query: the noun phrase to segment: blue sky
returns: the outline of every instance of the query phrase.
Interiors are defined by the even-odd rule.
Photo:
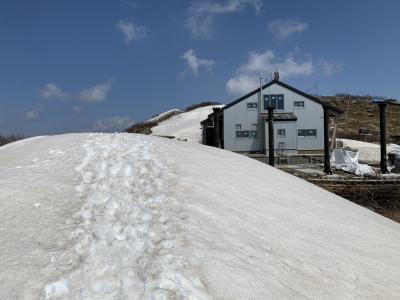
[[[216,101],[227,103],[257,86],[260,74],[268,81],[272,71],[278,65],[282,80],[304,91],[316,92],[327,95],[343,92],[400,98],[399,70],[400,24],[400,1],[333,1],[201,0],[148,0],[144,1],[114,0],[41,0],[37,1],[3,0],[0,11],[0,133],[23,133],[29,135],[87,131],[112,131],[172,108],[181,108],[203,101]]]

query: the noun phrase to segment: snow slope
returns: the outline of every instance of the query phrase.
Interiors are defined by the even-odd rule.
[[[147,122],[158,122],[164,118],[165,118],[172,115],[181,113],[182,111],[178,109],[172,109],[170,110],[169,110],[147,120]]]
[[[343,141],[343,146],[358,150],[359,152],[359,158],[360,162],[370,163],[374,163],[376,164],[380,162],[380,145],[378,144],[371,143],[348,139],[338,139],[342,141]],[[395,144],[388,144],[387,147],[387,151],[388,153],[393,150],[398,149],[400,150],[400,146]]]
[[[400,298],[400,225],[293,176],[246,157],[211,147],[142,135],[126,134],[74,134],[25,140],[0,149],[0,204],[0,299],[182,299],[193,299],[352,298]]]
[[[165,136],[174,136],[179,139],[186,139],[191,142],[195,142],[199,143],[201,140],[201,127],[200,122],[207,118],[207,116],[213,112],[212,107],[222,107],[223,105],[215,105],[213,106],[208,106],[202,107],[186,112],[176,115],[162,122],[158,125],[152,128],[152,135]]]

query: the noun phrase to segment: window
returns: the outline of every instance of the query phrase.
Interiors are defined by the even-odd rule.
[[[257,103],[247,103],[247,109],[257,109]]]
[[[264,95],[264,110],[265,110],[269,107],[275,107],[275,109],[280,110],[284,110],[284,95],[282,94],[278,94],[276,95]]]
[[[304,109],[305,103],[304,105],[304,101],[294,101],[294,109]]]
[[[284,129],[277,129],[277,137],[285,137],[286,135],[286,130]]]
[[[239,138],[246,138],[250,137],[250,132],[248,131],[236,131],[236,137]]]
[[[258,129],[258,125],[256,124],[252,124],[252,130],[257,130]]]
[[[241,124],[236,124],[235,126],[236,130],[241,130]]]
[[[317,129],[299,129],[298,132],[298,136],[301,137],[307,137],[316,138],[317,136]]]
[[[258,132],[254,130],[250,131],[236,131],[236,138],[258,138]]]
[[[307,129],[306,132],[306,136],[309,137],[317,137],[317,130],[315,129]]]

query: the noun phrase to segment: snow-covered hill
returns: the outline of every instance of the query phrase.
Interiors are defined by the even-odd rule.
[[[0,299],[37,299],[44,297],[51,299],[269,299],[273,298],[396,299],[400,297],[400,225],[293,176],[246,157],[212,147],[149,136],[130,134],[73,134],[24,140],[0,148]]]
[[[224,105],[212,105],[198,108],[193,110],[176,115],[160,123],[156,126],[152,128],[152,135],[165,136],[173,136],[179,139],[186,140],[191,142],[195,142],[199,143],[201,140],[201,127],[200,122],[207,118],[207,116],[213,112],[213,107],[221,107]]]

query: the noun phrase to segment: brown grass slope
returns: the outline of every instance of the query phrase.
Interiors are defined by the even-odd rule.
[[[327,101],[332,105],[342,109],[344,113],[339,120],[337,134],[338,138],[346,138],[371,142],[379,142],[379,110],[378,105],[371,103],[371,97],[349,96],[342,97],[336,96],[325,96],[320,98],[324,101]],[[388,142],[400,143],[400,106],[388,105],[386,110],[387,132]],[[361,134],[358,131],[362,128],[367,128],[369,131],[369,135]]]

